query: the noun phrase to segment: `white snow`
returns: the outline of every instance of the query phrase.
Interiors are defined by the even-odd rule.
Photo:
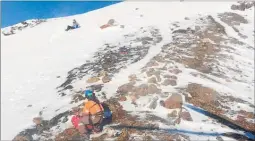
[[[114,95],[119,86],[128,82],[128,76],[139,72],[150,59],[161,51],[161,47],[165,44],[171,42],[171,32],[168,24],[178,21],[182,21],[186,17],[192,18],[201,15],[215,14],[231,10],[230,9],[232,2],[159,2],[123,2],[84,14],[60,18],[50,19],[46,22],[32,28],[25,29],[15,35],[7,36],[2,36],[1,49],[1,58],[2,68],[1,73],[2,79],[1,88],[1,104],[2,110],[1,135],[1,140],[10,140],[22,130],[33,125],[32,119],[37,116],[40,111],[43,111],[43,118],[50,119],[59,113],[70,109],[73,105],[69,104],[71,99],[71,94],[64,97],[59,96],[55,88],[64,82],[68,71],[83,64],[87,60],[91,60],[92,55],[106,43],[115,43],[127,44],[123,41],[123,35],[136,32],[142,27],[147,27],[151,26],[158,29],[163,38],[162,42],[151,47],[148,54],[145,58],[134,64],[128,66],[116,75],[111,82],[105,84],[103,91],[106,91],[109,97]],[[254,91],[253,86],[242,94],[239,93],[244,91],[245,85],[238,87],[241,84],[227,83],[215,77],[221,84],[200,78],[194,77],[189,73],[195,70],[183,69],[183,73],[178,76],[178,86],[184,86],[191,81],[204,84],[213,88],[221,92],[228,92],[249,101],[254,100]],[[201,121],[202,118],[200,114],[191,113],[196,122],[190,123],[188,122],[178,126],[187,129],[198,130],[197,125],[202,126]],[[121,25],[125,25],[125,28],[114,27],[102,30],[98,28],[110,19],[114,19]],[[132,106],[129,101],[122,102],[124,109],[137,112],[149,110],[142,106],[137,108]],[[82,27],[78,29],[68,32],[63,31],[67,25],[71,23],[72,19],[76,19]],[[85,89],[87,76],[76,83],[75,90]],[[248,34],[249,38],[243,41],[252,46],[252,33],[246,27],[243,32]],[[167,110],[159,108],[154,111],[155,114],[162,117],[166,116]],[[216,125],[207,125],[206,130],[215,129],[223,132],[230,129],[222,129]],[[253,62],[254,57],[246,56],[241,55],[243,62],[246,60]],[[250,71],[255,68],[253,63],[246,71],[248,76],[254,76]],[[233,31],[227,28],[228,34],[241,40]],[[255,54],[243,49],[243,54],[248,54],[253,55]],[[139,99],[145,103],[149,100],[144,97]],[[185,22],[182,26],[186,26],[189,24]],[[31,104],[33,107],[26,107]],[[221,23],[226,27],[228,25]],[[248,96],[253,99],[247,99]]]

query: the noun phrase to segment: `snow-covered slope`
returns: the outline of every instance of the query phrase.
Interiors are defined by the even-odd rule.
[[[81,103],[70,103],[73,96],[93,84],[86,81],[103,70],[109,73],[110,81],[106,83],[97,80],[94,84],[104,84],[102,89],[106,94],[106,99],[113,97],[119,97],[119,93],[116,92],[120,86],[129,82],[129,75],[134,74],[138,77],[135,85],[137,88],[141,84],[148,84],[146,73],[152,68],[162,70],[157,78],[157,86],[161,91],[154,91],[150,94],[139,95],[135,100],[136,106],[132,104],[132,92],[127,91],[125,95],[128,99],[121,103],[126,111],[129,111],[143,120],[147,115],[143,112],[148,112],[152,115],[167,119],[169,113],[174,110],[159,105],[160,100],[164,100],[173,93],[180,93],[183,99],[188,95],[192,95],[193,89],[188,88],[189,84],[200,84],[217,92],[215,100],[225,106],[234,105],[221,114],[234,120],[238,115],[235,111],[241,110],[254,114],[254,11],[253,7],[245,11],[230,10],[233,2],[123,2],[118,4],[84,14],[68,17],[52,19],[31,28],[28,28],[10,36],[2,36],[1,45],[1,73],[2,79],[1,88],[1,140],[10,140],[21,131],[32,126],[32,119],[40,114],[45,120],[49,120],[58,114],[64,112]],[[166,125],[165,123],[145,118],[153,123],[157,123],[161,129],[172,129],[188,136],[191,140],[202,139],[214,139],[224,132],[239,132],[224,126],[219,122],[211,119],[206,115],[190,110],[196,106],[209,110],[198,102],[190,100],[183,100],[183,108],[175,108],[178,113],[182,109],[188,111],[194,121],[182,120],[178,125]],[[161,84],[158,78],[164,78],[160,75],[176,74],[177,79],[174,86]],[[75,19],[81,24],[81,28],[67,32],[63,30]],[[114,19],[118,25],[101,30],[100,26],[106,23],[109,19]],[[157,106],[152,110],[146,106],[154,96],[158,96]],[[124,46],[128,47],[130,51],[126,57],[119,54],[118,49]],[[59,128],[53,127],[55,135],[71,125],[66,123]],[[208,43],[212,48],[205,50],[196,46],[202,42]],[[162,57],[164,61],[157,61],[156,65],[148,62],[155,61],[155,56]],[[254,123],[254,118],[244,117],[248,123]],[[170,71],[177,68],[182,72],[174,73]],[[204,66],[210,66],[210,71],[205,71]],[[236,13],[239,17],[235,15],[225,13],[227,12]],[[226,15],[231,20],[226,20]],[[209,92],[204,90],[204,95]],[[221,137],[225,140],[230,138]],[[190,30],[186,30],[189,26]],[[169,57],[165,57],[168,53]]]

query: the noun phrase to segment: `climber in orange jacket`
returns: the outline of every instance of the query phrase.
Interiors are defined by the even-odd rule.
[[[83,109],[79,116],[78,126],[77,127],[79,131],[85,138],[89,138],[88,130],[92,130],[94,132],[100,132],[101,130],[101,124],[103,120],[104,111],[103,107],[95,96],[94,92],[90,90],[86,90],[85,93],[86,101]]]

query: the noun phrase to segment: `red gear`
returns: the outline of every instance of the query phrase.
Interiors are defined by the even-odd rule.
[[[80,118],[78,115],[76,115],[72,117],[71,121],[75,128],[78,129],[78,126]]]
[[[72,123],[77,130],[78,128],[78,126],[80,118],[78,115],[74,115],[71,120]],[[92,130],[93,129],[93,125],[86,125],[86,128]]]

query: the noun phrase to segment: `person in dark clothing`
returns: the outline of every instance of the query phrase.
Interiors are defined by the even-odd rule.
[[[73,25],[72,26],[68,25],[66,31],[73,29],[79,28],[80,26],[76,20],[74,18],[73,23]]]

